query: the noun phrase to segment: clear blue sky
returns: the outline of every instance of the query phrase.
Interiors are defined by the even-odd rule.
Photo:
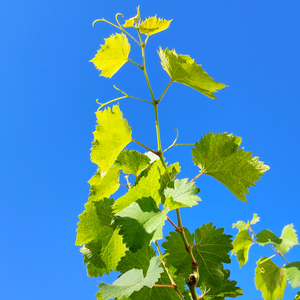
[[[255,212],[262,218],[255,227],[256,231],[268,228],[279,236],[284,225],[293,223],[300,232],[299,186],[300,94],[299,90],[300,48],[299,1],[188,1],[94,1],[57,1],[41,0],[22,1],[10,0],[0,2],[0,142],[0,191],[1,207],[0,211],[1,249],[0,298],[7,300],[39,300],[94,299],[99,279],[91,279],[87,277],[81,254],[74,245],[79,214],[83,211],[89,190],[87,182],[97,168],[88,160],[95,122],[96,99],[103,103],[121,95],[112,88],[113,84],[130,94],[142,98],[149,98],[144,79],[136,67],[128,63],[110,80],[103,78],[89,61],[95,55],[100,43],[116,30],[107,24],[99,23],[92,27],[93,20],[103,17],[113,22],[115,13],[122,12],[126,19],[135,15],[137,5],[141,5],[142,18],[155,15],[173,21],[169,29],[152,37],[147,46],[148,71],[156,96],[160,95],[169,79],[160,66],[156,50],[159,46],[173,48],[180,54],[188,54],[214,78],[230,86],[217,94],[218,100],[212,100],[183,85],[173,84],[160,105],[160,113],[163,147],[167,147],[175,137],[175,126],[179,131],[179,142],[195,143],[206,132],[227,132],[243,137],[242,145],[271,167],[256,187],[251,187],[247,204],[240,202],[224,187],[213,179],[202,176],[197,180],[202,201],[197,208],[182,210],[184,226],[194,229],[211,221],[218,227],[224,227],[227,234],[237,235],[231,224],[237,221],[250,219]],[[155,148],[154,115],[149,105],[133,100],[121,100],[120,107],[133,129],[133,137]],[[249,262],[240,270],[233,256],[231,279],[236,279],[244,290],[243,299],[261,299],[261,293],[255,290],[253,279],[255,264],[261,255],[272,256],[268,249],[256,246],[251,249]],[[165,156],[170,163],[180,160],[182,168],[180,178],[193,178],[198,170],[193,164],[189,147],[176,147],[167,152]],[[300,246],[295,246],[287,256],[289,261],[300,261]],[[140,62],[139,49],[133,47],[130,57]],[[284,300],[292,299],[296,292],[289,288]],[[276,260],[281,266],[284,261]]]

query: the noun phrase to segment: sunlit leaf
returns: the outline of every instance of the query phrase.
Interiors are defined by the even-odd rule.
[[[89,201],[96,201],[109,197],[117,191],[120,185],[118,180],[120,175],[119,167],[115,165],[109,169],[107,173],[104,170],[98,169],[94,176],[88,181],[91,187],[90,190]]]
[[[126,247],[122,240],[122,236],[119,233],[119,227],[113,223],[114,218],[114,214],[112,213],[111,206],[114,200],[105,198],[100,201],[90,201],[85,204],[86,209],[79,217],[80,221],[78,224],[76,245],[86,245],[80,250],[84,255],[84,260],[87,264],[87,268],[89,276],[101,276],[105,273],[109,274],[111,270],[116,270],[117,264],[125,254]]]
[[[100,289],[99,294],[102,294],[103,300],[107,300],[113,298],[129,297],[133,292],[138,291],[145,286],[152,288],[155,283],[157,282],[160,277],[163,270],[160,266],[162,260],[158,257],[154,257],[150,259],[150,264],[145,278],[143,274],[143,270],[139,269],[132,269],[128,271],[119,277],[112,285],[104,283],[99,284]]]
[[[168,186],[164,191],[164,193],[166,197],[165,203],[164,204],[171,210],[176,209],[180,207],[191,207],[197,205],[198,205],[198,201],[201,201],[200,197],[195,194],[200,193],[200,189],[193,183],[195,182],[188,182],[187,178],[179,180],[177,179],[168,185]]]
[[[252,220],[250,222],[251,225],[253,225],[259,222],[260,221],[260,217],[258,217],[258,215],[254,213],[253,216]]]
[[[284,289],[285,291],[287,279],[284,273],[285,273],[283,268],[279,268],[272,260],[265,257],[263,257],[257,262],[257,266],[255,270],[255,284],[257,289],[261,291],[264,299],[272,300],[283,299]]]
[[[274,243],[274,247],[278,250],[284,254],[288,252],[292,247],[299,244],[297,236],[296,231],[293,227],[293,224],[288,224],[290,225],[286,225],[283,229],[280,238],[282,241],[280,244]]]
[[[250,247],[252,243],[252,239],[248,231],[247,230],[243,230],[238,233],[233,242],[233,247],[232,254],[236,253],[237,257],[240,267],[242,267],[248,260],[248,255]]]
[[[244,149],[238,149],[242,139],[238,137],[228,133],[218,134],[209,133],[201,138],[200,142],[195,144],[195,148],[192,150],[193,160],[196,165],[201,169],[201,173],[209,175],[213,177],[222,183],[241,201],[247,201],[244,193],[248,194],[248,187],[255,186],[254,182],[259,180],[263,173],[270,168],[262,162],[258,160],[258,157],[252,157],[252,153],[244,151]]]
[[[165,209],[162,211],[159,210],[155,202],[152,198],[142,198],[133,203],[124,209],[120,212],[116,213],[115,223],[121,226],[120,234],[123,234],[123,239],[126,244],[132,252],[136,252],[139,249],[144,245],[162,238],[162,228],[166,219],[167,219],[166,215],[169,210]]]
[[[130,45],[127,38],[125,34],[121,33],[122,34],[116,33],[117,34],[112,34],[109,38],[105,39],[105,44],[101,46],[100,50],[98,50],[96,56],[89,62],[93,62],[95,66],[98,70],[102,71],[100,75],[106,77],[110,78],[127,62],[130,51]]]
[[[138,176],[142,171],[148,167],[150,163],[150,159],[149,157],[134,150],[130,150],[126,149],[120,153],[117,159],[116,163],[121,170],[126,174],[132,174],[136,176]]]
[[[150,17],[143,21],[141,23],[139,27],[140,32],[149,36],[165,30],[168,28],[172,20],[166,20],[153,16],[155,17]]]
[[[167,174],[160,161],[156,161],[150,166],[145,170],[142,173],[135,185],[131,187],[127,193],[118,199],[116,201],[113,206],[114,212],[119,212],[121,211],[132,203],[144,197],[148,198],[149,197],[153,198],[158,206],[162,201],[162,197],[164,197],[163,191],[169,182]],[[169,174],[173,180],[179,172],[180,168],[178,164],[173,164],[168,167]]]
[[[197,65],[194,60],[190,56],[186,55],[177,54],[174,48],[171,52],[167,47],[164,51],[160,47],[158,53],[161,60],[161,64],[163,68],[168,74],[173,82],[176,82],[184,84],[202,93],[210,98],[215,99],[216,97],[213,93],[217,91],[226,87],[226,85],[216,81],[211,77],[203,70],[201,65]]]
[[[137,8],[137,14],[133,17],[125,21],[124,25],[122,26],[125,27],[137,27],[141,20],[140,15],[139,5]]]
[[[232,227],[235,228],[236,228],[240,231],[242,231],[248,228],[249,225],[243,221],[237,221],[237,223],[233,223]]]
[[[91,161],[97,164],[103,170],[107,172],[115,161],[118,156],[125,146],[131,142],[131,129],[127,122],[123,117],[122,113],[118,105],[114,105],[112,109],[109,106],[106,110],[96,112],[98,126],[97,124],[96,129],[94,132],[94,137],[93,146],[91,149]]]
[[[294,262],[284,266],[285,272],[286,275],[292,288],[300,287],[300,262],[298,261],[299,262]]]
[[[118,266],[118,271],[124,273],[128,271],[133,268],[138,269],[142,269],[145,276],[149,266],[150,259],[156,255],[155,250],[150,246],[145,246],[134,253],[127,251],[125,257],[123,257]],[[169,300],[179,300],[178,295],[173,289],[161,287],[154,287],[150,288],[144,287],[139,291],[135,292],[130,296],[130,300],[139,300],[143,299],[154,300],[160,299]],[[167,273],[164,271],[159,279],[155,284],[162,285],[171,285],[170,279]],[[180,290],[184,290],[185,282],[181,276],[176,277],[173,273],[172,275],[176,284]]]

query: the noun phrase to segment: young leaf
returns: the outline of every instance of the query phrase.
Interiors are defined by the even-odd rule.
[[[235,298],[242,295],[243,290],[238,287],[236,287],[237,282],[229,280],[230,272],[230,271],[225,269],[223,272],[224,272],[224,280],[222,283],[221,287],[217,288],[212,287],[208,289],[205,285],[201,285],[200,288],[203,293],[205,295],[203,299],[206,300],[220,300],[225,299],[225,297]]]
[[[285,291],[287,279],[284,273],[284,269],[277,266],[271,259],[267,259],[266,257],[262,257],[257,263],[257,266],[255,270],[255,284],[257,289],[261,291],[264,299],[272,300],[283,299],[284,289]]]
[[[120,153],[117,159],[116,163],[121,170],[126,174],[134,174],[132,175],[138,176],[142,171],[148,167],[150,163],[150,159],[145,155],[138,152],[138,151],[126,149]]]
[[[150,197],[140,199],[130,205],[120,212],[116,213],[116,218],[115,223],[121,226],[120,234],[122,234],[125,243],[129,247],[130,251],[135,252],[143,246],[143,245],[162,238],[162,228],[166,219],[167,219],[166,215],[169,210],[165,209],[162,211],[159,210],[154,200]]]
[[[144,197],[152,197],[155,201],[158,206],[162,201],[163,190],[169,182],[169,180],[165,171],[160,162],[161,161],[155,161],[150,167],[143,171],[142,175],[133,187],[131,187],[127,193],[118,199],[116,201],[113,206],[114,212],[119,212],[121,211],[132,203]],[[169,172],[172,179],[174,179],[179,172],[179,164],[173,164],[168,167]]]
[[[144,286],[152,288],[159,278],[163,270],[159,265],[161,264],[161,259],[158,257],[154,257],[150,260],[150,264],[147,273],[145,277],[143,275],[143,271],[140,269],[132,269],[128,271],[122,275],[111,285],[104,283],[99,284],[100,290],[99,291],[103,298],[103,300],[107,300],[113,298],[129,297],[133,292],[138,291]]]
[[[225,185],[239,200],[247,202],[245,195],[245,193],[248,194],[248,187],[255,186],[254,182],[259,180],[263,173],[270,168],[262,162],[258,161],[258,157],[252,157],[252,152],[246,152],[242,149],[238,149],[242,139],[238,137],[228,133],[218,134],[209,133],[201,138],[200,142],[195,144],[195,148],[192,150],[193,160],[196,165],[201,169],[201,173],[209,175],[213,177]]]
[[[252,239],[248,231],[247,230],[243,230],[238,233],[234,241],[233,242],[233,247],[232,254],[236,253],[237,257],[240,267],[242,267],[248,260],[248,255],[250,247],[252,243]]]
[[[292,287],[293,288],[300,287],[300,262],[294,262],[284,266],[285,273],[289,282]]]
[[[86,209],[79,217],[80,221],[78,224],[76,245],[86,245],[81,250],[85,257],[84,261],[87,263],[88,273],[91,276],[102,276],[104,272],[108,274],[111,271],[116,269],[118,263],[125,254],[126,246],[123,244],[122,237],[119,233],[119,229],[117,225],[113,223],[114,215],[111,210],[111,206],[114,201],[115,200],[106,198],[101,201],[90,201],[84,205]]]
[[[95,66],[98,70],[102,71],[100,75],[106,77],[110,78],[127,62],[130,51],[130,45],[127,38],[125,34],[121,33],[121,34],[116,33],[116,35],[112,34],[109,38],[105,39],[105,44],[100,46],[101,48],[97,52],[96,56],[89,62],[93,62]]]
[[[217,228],[210,223],[203,226],[195,231],[195,245],[193,245],[193,253],[195,258],[199,265],[199,269],[200,279],[199,283],[212,286],[213,287],[221,287],[224,279],[223,267],[222,263],[231,263],[230,257],[228,253],[232,250],[231,236],[229,235],[223,234],[224,228],[215,229]]]
[[[239,232],[247,229],[249,225],[243,221],[237,221],[237,223],[233,223],[232,227],[235,228],[236,228],[240,231]]]
[[[197,201],[201,201],[200,197],[195,195],[200,192],[199,188],[195,186],[194,182],[188,182],[187,178],[179,180],[177,179],[169,184],[167,188],[164,191],[166,198],[164,205],[165,205],[171,210],[178,209],[176,208],[183,207],[187,207],[185,206],[191,207],[197,205],[198,205]]]
[[[166,258],[166,262],[168,267],[173,266],[176,270],[175,275],[182,275],[186,279],[187,279],[192,270],[191,267],[191,262],[179,232],[170,232],[170,236],[166,236],[166,241],[161,246],[167,250],[165,251],[169,254]],[[187,228],[183,228],[189,245],[194,245],[194,234],[190,234]]]
[[[282,243],[282,239],[280,239],[271,231],[266,229],[261,231],[256,235],[256,240],[259,244],[264,245],[268,243],[280,244]]]
[[[213,93],[217,91],[226,87],[226,85],[216,81],[211,77],[203,70],[201,65],[197,65],[194,60],[190,56],[186,55],[177,54],[174,48],[171,52],[167,47],[164,51],[160,46],[158,53],[160,57],[161,61],[162,68],[167,72],[173,82],[176,82],[184,84],[200,92],[210,98],[215,99],[216,97]]]
[[[253,225],[259,222],[260,221],[260,217],[258,217],[258,215],[254,213],[253,216],[252,220],[250,222],[251,225]]]
[[[159,18],[156,17],[156,14],[154,17],[150,17],[147,19],[141,22],[139,29],[142,34],[145,34],[149,36],[165,30],[168,28],[172,20],[166,20]]]
[[[126,28],[127,27],[137,27],[141,20],[140,16],[139,5],[137,8],[137,14],[133,17],[125,21],[124,25],[122,26]]]
[[[300,292],[298,292],[294,299],[295,300],[299,300],[300,298]]]
[[[98,201],[104,198],[105,198],[109,197],[117,191],[120,185],[118,180],[120,175],[119,167],[115,165],[114,165],[108,170],[107,174],[104,170],[98,169],[97,172],[88,182],[90,184],[91,188],[90,187],[89,201]]]
[[[280,244],[274,243],[274,247],[278,250],[283,254],[287,253],[292,247],[299,244],[297,237],[296,231],[293,228],[293,224],[288,224],[290,225],[286,225],[283,229],[280,238],[282,241]]]
[[[108,171],[118,156],[125,146],[131,142],[131,129],[126,120],[122,117],[122,113],[118,105],[114,105],[112,109],[108,108],[102,111],[97,111],[96,113],[98,126],[97,124],[96,129],[94,132],[94,137],[93,146],[91,149],[91,161],[95,163],[100,166],[100,168],[106,172]]]

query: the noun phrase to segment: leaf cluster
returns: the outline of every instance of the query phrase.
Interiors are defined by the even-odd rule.
[[[277,299],[283,299],[284,291],[287,285],[287,279],[292,288],[300,287],[300,262],[289,263],[284,256],[294,246],[299,244],[296,232],[293,227],[293,224],[286,225],[283,229],[280,237],[277,237],[271,230],[265,229],[256,234],[254,232],[252,226],[259,221],[259,217],[255,214],[250,222],[239,221],[232,226],[240,231],[233,242],[233,248],[232,253],[236,255],[238,261],[241,268],[248,260],[249,250],[252,245],[257,244],[261,246],[266,246],[272,250],[276,254],[270,257],[261,257],[257,262],[257,266],[255,270],[255,282],[256,288],[260,290],[264,299],[276,300]],[[275,255],[279,255],[288,263],[280,267],[276,265],[272,259]]]

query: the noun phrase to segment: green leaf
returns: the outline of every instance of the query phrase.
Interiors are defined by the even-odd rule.
[[[171,52],[167,47],[164,51],[160,46],[158,53],[160,57],[161,61],[162,68],[167,72],[173,82],[176,82],[184,84],[200,92],[210,98],[215,99],[216,97],[213,93],[217,91],[226,87],[227,86],[216,81],[211,77],[203,70],[201,65],[197,65],[194,60],[190,56],[186,55],[177,54],[174,48]]]
[[[165,203],[164,204],[171,210],[178,209],[176,208],[183,207],[191,207],[199,204],[198,203],[197,201],[201,201],[200,197],[195,195],[200,192],[200,189],[196,186],[195,186],[194,182],[188,182],[187,178],[179,180],[177,179],[169,184],[167,188],[163,191],[166,197]]]
[[[162,166],[160,161],[155,161],[151,166],[144,170],[134,186],[130,188],[128,192],[123,196],[116,200],[113,206],[114,212],[119,212],[130,205],[132,203],[144,197],[150,197],[154,199],[158,206],[162,201],[164,196],[163,191],[169,182],[165,169]],[[179,172],[180,169],[178,164],[173,164],[168,167],[169,174],[173,180]]]
[[[245,152],[244,149],[238,149],[242,139],[238,137],[228,133],[218,134],[209,133],[201,138],[200,142],[195,144],[195,148],[192,150],[193,160],[196,165],[201,169],[201,173],[209,175],[213,177],[225,185],[239,200],[247,202],[245,195],[245,193],[248,194],[248,187],[255,186],[254,182],[259,180],[263,173],[270,168],[262,162],[258,161],[258,157],[252,157],[252,152]]]
[[[100,240],[96,242],[91,242],[87,244],[80,249],[84,256],[84,263],[87,263],[87,272],[89,277],[103,276],[104,273],[109,274],[112,270],[116,270],[121,257],[125,255],[126,246],[124,246],[122,236],[119,235],[119,229],[116,229],[109,237],[109,239],[104,240]]]
[[[120,153],[117,159],[116,163],[121,170],[126,174],[132,174],[136,176],[137,176],[145,169],[149,166],[150,162],[150,158],[145,155],[138,152],[138,151],[126,149]]]
[[[188,279],[188,275],[192,272],[190,259],[183,242],[179,232],[170,232],[170,236],[166,236],[166,241],[162,245],[166,250],[166,252],[170,254],[166,258],[166,262],[168,267],[173,266],[176,270],[175,275],[182,275],[186,279]],[[187,228],[184,228],[185,235],[190,246],[194,244],[194,234],[190,234]]]
[[[217,229],[212,223],[210,223],[203,226],[195,231],[195,245],[193,245],[193,253],[195,258],[199,265],[199,270],[200,278],[199,283],[212,286],[220,288],[224,279],[223,267],[222,263],[231,263],[230,257],[228,253],[232,250],[231,236],[223,233],[224,229],[222,228]]]
[[[233,223],[233,226],[231,227],[236,228],[240,231],[242,231],[248,228],[249,225],[243,221],[237,221],[237,223]]]
[[[250,222],[251,225],[253,225],[259,222],[260,221],[260,217],[258,217],[258,215],[254,213],[253,216],[252,220]]]
[[[299,300],[300,298],[300,292],[298,292],[294,299],[295,300]]]
[[[230,236],[223,234],[223,229],[217,229],[210,223],[203,226],[195,231],[195,235],[189,233],[187,229],[184,230],[188,242],[193,248],[193,253],[195,258],[199,265],[200,280],[199,284],[216,287],[221,287],[224,276],[222,263],[230,263],[230,258],[228,253],[232,248]],[[166,241],[162,245],[169,254],[166,258],[167,266],[171,265],[177,269],[176,274],[184,276],[187,280],[189,274],[192,272],[190,259],[186,250],[185,249],[182,239],[179,233],[171,231],[170,236],[166,237]],[[194,242],[194,235],[195,237],[195,245]]]
[[[163,238],[162,232],[162,228],[167,217],[168,209],[161,211],[157,208],[155,201],[151,197],[140,199],[130,205],[120,212],[117,213],[115,223],[121,226],[120,232],[123,236],[124,241],[131,251],[135,252],[143,246],[143,245],[159,239]]]
[[[200,286],[201,291],[205,294],[204,298],[202,299],[207,300],[220,300],[225,299],[225,297],[235,298],[242,295],[243,290],[238,287],[236,287],[237,282],[229,280],[230,272],[229,270],[224,270],[224,280],[222,283],[221,287],[217,288],[212,287],[208,288],[204,285]]]
[[[233,242],[233,247],[232,254],[236,253],[237,257],[240,267],[242,267],[248,260],[248,255],[250,247],[252,243],[252,239],[248,231],[247,230],[243,230],[238,233],[234,241]]]
[[[114,214],[112,213],[111,206],[114,201],[106,198],[101,201],[90,201],[84,205],[86,209],[79,217],[80,221],[78,224],[76,245],[86,245],[80,250],[84,255],[84,262],[88,263],[87,267],[89,276],[101,276],[105,273],[109,274],[109,272],[116,269],[118,263],[125,254],[126,246],[123,244],[122,237],[119,233],[119,227],[113,223],[114,218]]]
[[[107,174],[104,170],[98,169],[94,176],[90,179],[88,183],[89,183],[91,187],[90,190],[89,201],[96,201],[109,197],[117,191],[119,187],[120,186],[119,181],[120,172],[118,166],[114,165],[108,170]]]
[[[123,273],[128,271],[133,268],[139,269],[143,269],[143,274],[146,275],[147,270],[149,266],[149,263],[152,257],[155,256],[155,250],[150,246],[148,245],[143,247],[135,253],[129,252],[131,251],[126,252],[126,256],[122,258],[118,266],[117,270]],[[179,300],[177,293],[173,290],[169,288],[155,287],[150,288],[144,287],[139,291],[134,293],[130,296],[130,300],[138,300],[142,299],[155,300],[160,299],[169,300]],[[171,285],[169,277],[167,273],[163,272],[160,277],[156,284],[163,285]],[[184,290],[185,282],[182,277],[177,277],[173,274],[175,282],[180,290]]]
[[[122,117],[122,113],[118,105],[114,105],[112,109],[108,107],[108,108],[102,111],[96,111],[97,121],[98,125],[96,127],[96,131],[94,131],[94,138],[92,150],[91,155],[91,161],[99,165],[101,169],[107,172],[115,161],[119,154],[127,144],[131,143],[131,129],[126,120]]]
[[[284,273],[285,273],[283,268],[279,268],[272,260],[265,257],[263,257],[257,262],[257,266],[255,270],[255,284],[257,289],[261,291],[264,299],[272,300],[283,299],[284,289],[285,291],[287,279]]]
[[[112,34],[109,38],[105,39],[105,44],[100,46],[100,50],[98,50],[96,56],[89,62],[93,62],[95,66],[98,70],[102,71],[100,75],[106,77],[110,78],[127,62],[131,47],[125,34],[121,33],[121,34],[116,33],[116,35]]]
[[[284,266],[285,272],[286,275],[292,288],[300,287],[300,262],[294,262]]]
[[[144,245],[142,248],[135,252],[127,251],[125,256],[123,257],[122,258],[118,265],[117,270],[118,271],[122,273],[124,273],[134,268],[143,270],[143,273],[145,276],[148,269],[150,261],[152,257],[156,256],[156,253],[152,246],[148,245]]]
[[[287,253],[292,247],[299,244],[297,237],[296,230],[293,229],[293,224],[288,224],[290,225],[286,225],[283,229],[280,238],[282,241],[280,244],[274,243],[274,247],[278,250],[283,254]]]
[[[172,20],[166,20],[159,18],[156,17],[156,14],[154,17],[150,17],[143,21],[141,23],[139,27],[140,32],[149,36],[165,30],[169,27]]]
[[[147,273],[147,274],[144,278],[143,271],[140,269],[132,269],[128,271],[119,277],[112,285],[104,283],[99,284],[100,291],[99,291],[103,298],[103,300],[107,300],[113,298],[129,297],[133,292],[138,291],[144,286],[151,288],[158,280],[163,270],[160,266],[162,260],[158,257],[154,257],[150,260],[150,264]]]
[[[259,244],[264,245],[268,243],[282,244],[282,239],[280,239],[271,231],[266,229],[261,231],[256,235],[256,239]]]

